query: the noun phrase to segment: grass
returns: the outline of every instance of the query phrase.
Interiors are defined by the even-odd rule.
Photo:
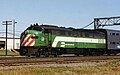
[[[7,50],[7,55],[19,55],[19,53],[17,52],[12,52],[11,50]],[[6,50],[0,50],[0,55],[6,55]]]
[[[109,63],[103,65],[95,66],[85,66],[71,67],[66,67],[68,66],[64,67],[36,67],[22,68],[13,69],[5,70],[0,70],[0,75],[120,75],[120,60],[117,60],[113,61]]]

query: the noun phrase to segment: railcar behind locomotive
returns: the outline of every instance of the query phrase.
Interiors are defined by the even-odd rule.
[[[42,55],[48,56],[51,55],[58,56],[56,55],[69,54],[74,54],[78,56],[81,55],[100,55],[109,54],[107,55],[113,54],[115,55],[119,53],[120,51],[120,31],[113,30],[97,29],[96,30],[92,29],[81,29],[69,28],[61,27],[50,25],[42,25],[34,24],[27,28],[21,35],[20,40],[21,38],[20,51],[20,55],[27,56],[36,56],[38,57]]]

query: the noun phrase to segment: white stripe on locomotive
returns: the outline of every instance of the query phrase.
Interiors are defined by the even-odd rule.
[[[105,39],[101,39],[87,38],[81,38],[67,37],[62,37],[59,36],[55,37],[55,38],[53,42],[52,47],[56,47],[58,43],[59,42],[63,41],[64,42],[78,42],[91,43],[101,43],[105,44],[106,43]],[[101,40],[103,41],[100,41]]]

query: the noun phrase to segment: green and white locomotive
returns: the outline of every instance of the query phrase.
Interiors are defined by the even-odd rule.
[[[119,44],[114,46],[117,46],[114,48],[113,49],[114,45],[111,49],[109,42],[110,38],[110,35],[108,38],[108,31],[104,29],[100,29],[96,30],[92,29],[93,30],[87,29],[81,29],[69,28],[61,27],[50,25],[42,25],[34,24],[27,28],[21,35],[20,54],[20,55],[31,56],[36,56],[38,57],[42,55],[48,56],[51,55],[58,56],[56,55],[69,54],[74,54],[78,56],[81,55],[96,55],[111,54],[115,54],[119,53],[120,50],[118,49],[120,48]],[[117,47],[119,48],[116,48]]]

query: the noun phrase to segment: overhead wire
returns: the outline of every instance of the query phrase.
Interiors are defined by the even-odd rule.
[[[83,29],[93,24],[94,22],[94,21],[90,23],[82,28],[80,29]]]

